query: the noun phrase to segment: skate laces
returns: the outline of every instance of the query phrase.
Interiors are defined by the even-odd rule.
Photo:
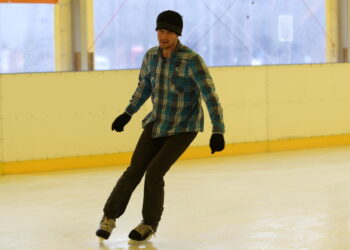
[[[148,225],[142,223],[138,225],[134,230],[141,234],[142,235],[144,235],[150,232],[152,233],[150,234],[155,234],[155,233],[152,227]]]
[[[105,217],[103,217],[103,218],[100,224],[101,229],[110,232],[115,228],[115,221],[116,220]]]

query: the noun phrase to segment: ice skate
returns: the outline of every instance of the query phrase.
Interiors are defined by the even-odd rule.
[[[103,216],[101,220],[100,225],[97,231],[96,230],[96,234],[100,239],[100,241],[107,240],[109,237],[112,231],[116,226],[115,225],[115,219],[111,219],[105,216]]]
[[[130,232],[129,237],[130,239],[129,244],[133,244],[141,242],[150,240],[151,238],[155,233],[154,229],[149,225],[147,225],[142,222],[137,226],[137,227]]]

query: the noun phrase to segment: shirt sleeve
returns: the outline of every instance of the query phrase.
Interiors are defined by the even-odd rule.
[[[138,85],[130,101],[130,102],[125,111],[127,114],[132,115],[137,112],[140,108],[150,96],[152,91],[152,86],[151,88],[150,80],[148,76],[148,72],[147,67],[149,62],[147,53],[144,57],[139,75],[139,78]]]
[[[207,107],[213,128],[212,129],[212,133],[225,133],[225,128],[223,120],[223,110],[219,102],[219,99],[215,91],[215,87],[212,79],[210,75],[209,71],[202,58],[198,55],[191,60],[189,71],[190,77],[195,81],[201,92],[204,101]]]

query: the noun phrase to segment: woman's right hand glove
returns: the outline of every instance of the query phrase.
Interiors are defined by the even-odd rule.
[[[124,126],[130,121],[131,117],[131,116],[124,112],[124,113],[117,117],[112,124],[112,131],[114,130],[118,132],[120,132],[124,130]]]
[[[210,143],[211,153],[214,154],[216,152],[222,151],[225,147],[225,142],[223,134],[212,134],[210,141]]]

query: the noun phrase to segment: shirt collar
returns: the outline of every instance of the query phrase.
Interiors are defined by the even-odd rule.
[[[180,49],[181,49],[182,45],[179,39],[178,40],[177,44],[174,50],[171,54],[170,58],[172,58],[176,57],[176,55]],[[162,50],[158,45],[158,55],[161,56],[162,56]]]

